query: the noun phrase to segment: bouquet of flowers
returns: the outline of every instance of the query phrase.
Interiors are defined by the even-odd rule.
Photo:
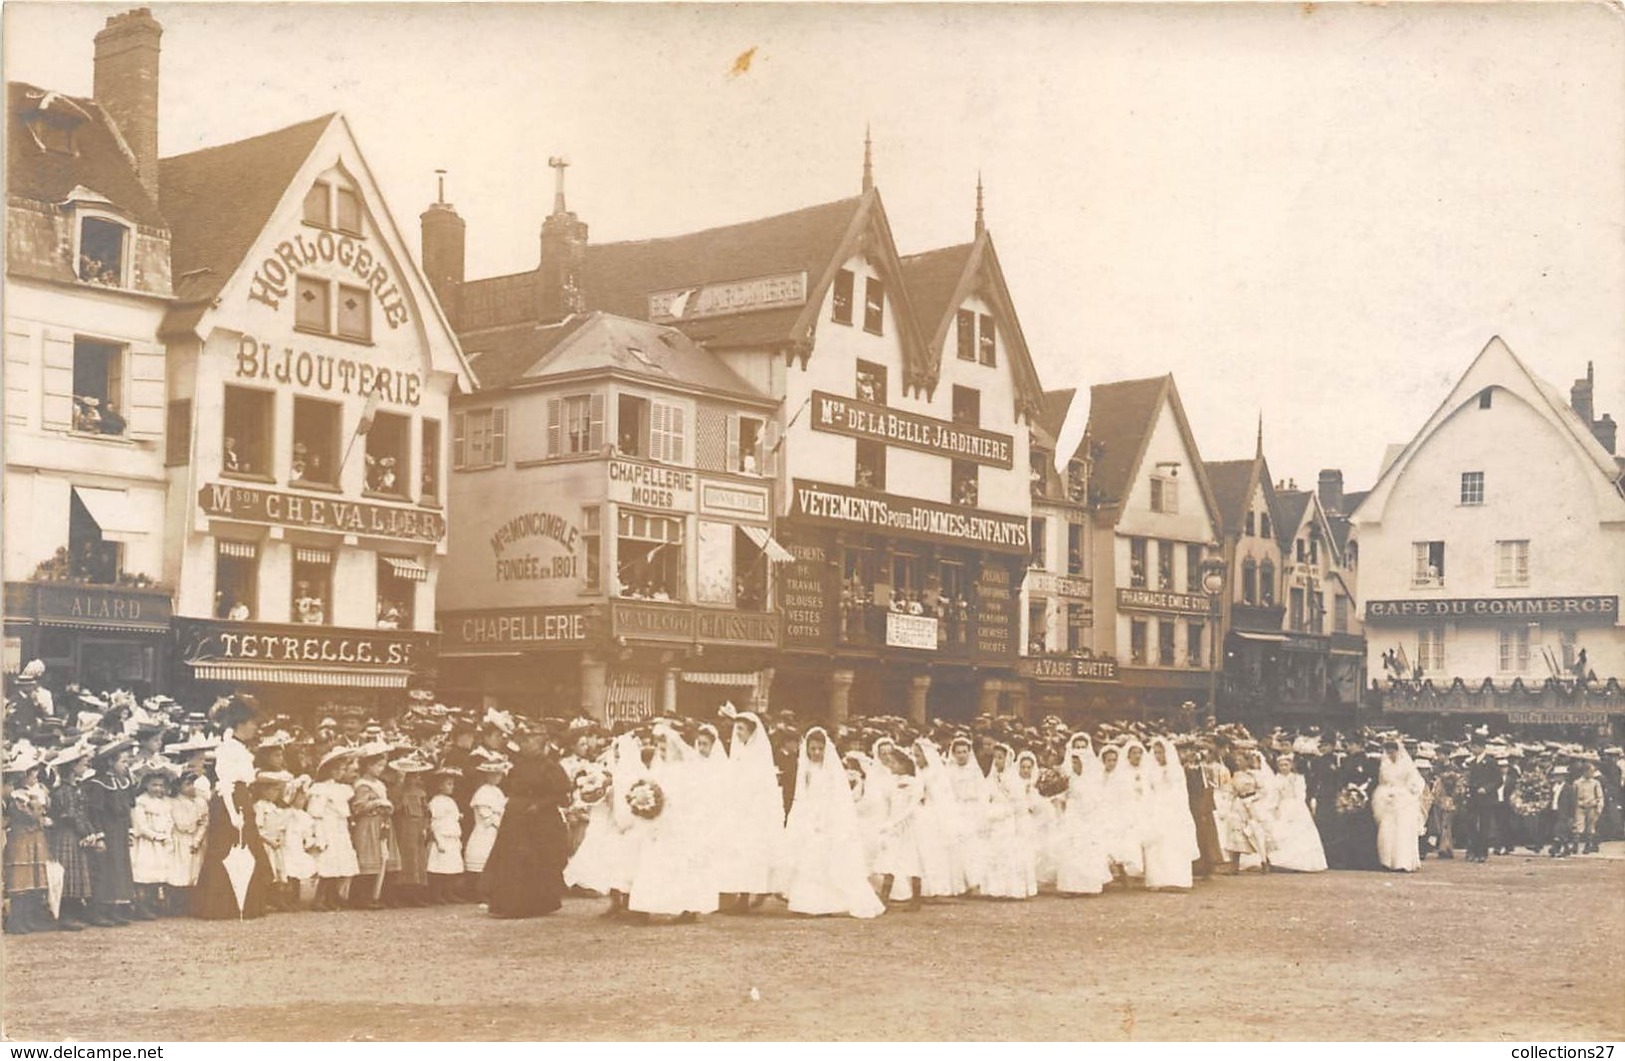
[[[626,797],[633,815],[646,820],[655,820],[663,810],[665,797],[662,788],[652,780],[643,779],[634,784],[628,792]]]
[[[574,782],[575,800],[578,804],[589,807],[597,805],[604,799],[610,789],[612,778],[610,772],[602,765],[595,763],[590,765],[577,775]]]
[[[1364,789],[1356,783],[1349,783],[1342,788],[1337,797],[1335,807],[1338,814],[1352,814],[1360,812],[1367,808],[1369,801]]]
[[[1510,797],[1512,808],[1518,816],[1527,818],[1538,816],[1551,805],[1552,795],[1552,787],[1548,779],[1536,773],[1529,773],[1520,778]]]
[[[1067,791],[1068,785],[1067,778],[1059,771],[1052,767],[1043,767],[1040,771],[1037,782],[1037,789],[1040,795],[1049,798],[1063,794]]]

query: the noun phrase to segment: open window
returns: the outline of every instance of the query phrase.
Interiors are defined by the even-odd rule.
[[[295,395],[293,402],[293,440],[290,485],[335,488],[338,482],[342,406],[338,403]]]
[[[954,423],[969,426],[980,426],[980,390],[954,384],[952,391],[952,419]]]
[[[121,544],[106,538],[101,525],[88,507],[79,489],[75,488],[70,493],[69,544],[70,572],[73,579],[96,584],[112,584],[117,582],[122,564]],[[90,495],[106,494],[110,492],[90,490]]]
[[[1030,567],[1037,569],[1047,569],[1047,519],[1033,516],[1030,520]]]
[[[411,422],[409,417],[397,414],[379,412],[374,415],[374,420],[366,436],[366,463],[365,486],[367,492],[392,497],[403,498],[407,496],[410,471],[409,464]]]
[[[602,450],[604,442],[604,399],[602,394],[579,394],[550,399],[547,404],[548,457],[557,457],[598,454]]]
[[[73,429],[80,433],[125,436],[128,425],[123,413],[124,404],[126,348],[121,345],[76,336],[74,343],[73,366]]]
[[[955,505],[966,507],[976,507],[979,503],[979,467],[975,462],[955,460],[951,462],[951,496]]]
[[[1071,576],[1083,576],[1085,569],[1084,526],[1078,523],[1069,523],[1067,527],[1067,574]]]
[[[980,328],[978,338],[978,359],[980,364],[988,366],[996,365],[996,327],[994,318],[990,315],[982,314],[979,318]]]
[[[294,561],[292,567],[292,591],[293,619],[297,624],[326,625],[331,623],[334,553],[329,549],[299,546],[294,548]]]
[[[648,455],[646,443],[648,428],[649,402],[644,398],[624,394],[619,396],[617,407],[617,451],[621,456],[640,457]]]
[[[973,362],[977,359],[976,312],[962,308],[956,314],[956,350],[958,359]]]
[[[884,490],[886,486],[886,448],[884,444],[875,440],[860,439],[855,442],[855,458],[854,483],[856,487],[865,489]]]
[[[1174,543],[1167,541],[1159,541],[1157,552],[1158,559],[1157,574],[1157,590],[1168,591],[1174,589]]]
[[[222,474],[270,480],[274,413],[274,392],[226,385],[223,389],[223,403]]]
[[[601,510],[597,505],[582,508],[581,532],[583,563],[583,589],[588,592],[596,592],[600,589],[602,557]]]
[[[1130,663],[1137,665],[1145,665],[1147,657],[1147,622],[1142,619],[1132,619],[1130,625]]]
[[[853,306],[855,277],[853,271],[848,269],[842,269],[837,272],[833,285],[832,300],[832,319],[834,323],[849,325],[853,323]]]
[[[1132,538],[1130,542],[1130,587],[1135,588],[1147,588],[1148,574],[1147,540],[1143,538]]]
[[[112,219],[94,216],[82,216],[79,223],[79,245],[77,263],[77,275],[81,281],[109,287],[127,287],[127,263],[130,233],[129,226]]]
[[[414,628],[416,586],[427,579],[427,567],[413,558],[381,555],[377,558],[376,569],[377,602],[377,625],[379,629],[409,630]]]
[[[750,475],[766,474],[766,421],[762,418],[738,414],[729,419],[727,466],[729,471]]]
[[[883,281],[876,277],[866,277],[865,293],[864,330],[875,335],[883,334],[884,328],[885,293]]]
[[[441,421],[427,418],[422,421],[421,455],[420,460],[420,504],[436,504],[440,501],[439,492],[441,443]]]
[[[661,601],[682,600],[683,546],[683,522],[677,519],[621,509],[618,513],[616,549],[618,592],[623,597]]]
[[[1445,585],[1445,543],[1441,541],[1413,541],[1413,571],[1412,584],[1416,587],[1439,587]]]
[[[214,614],[216,618],[237,621],[250,621],[256,618],[259,559],[258,545],[253,542],[219,538],[216,543]]]
[[[1028,611],[1028,654],[1036,656],[1046,654],[1049,650],[1048,627],[1048,601],[1041,597],[1034,597],[1029,600]]]
[[[858,400],[880,405],[887,404],[887,371],[885,366],[872,362],[860,360],[856,362],[855,395]]]

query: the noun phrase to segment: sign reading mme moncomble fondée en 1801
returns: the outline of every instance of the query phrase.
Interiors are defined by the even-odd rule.
[[[199,491],[198,505],[208,516],[251,522],[412,541],[437,542],[445,535],[446,525],[442,514],[408,508],[290,494],[231,484],[205,484]]]
[[[1002,469],[1013,468],[1013,437],[970,425],[955,423],[819,391],[812,394],[812,427],[816,430],[871,440]]]

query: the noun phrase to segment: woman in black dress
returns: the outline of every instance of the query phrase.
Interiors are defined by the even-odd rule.
[[[559,764],[544,732],[532,732],[522,735],[517,760],[507,782],[508,803],[480,884],[491,916],[501,918],[527,918],[551,913],[561,908],[564,891],[563,872],[569,854],[569,838],[562,812],[571,800],[571,782]]]
[[[130,832],[136,784],[130,774],[133,740],[118,737],[98,750],[92,758],[93,774],[84,781],[85,813],[93,831],[88,849],[92,881],[92,925],[111,926],[127,924],[132,920],[150,920],[154,917],[134,906],[134,886],[132,873]]]
[[[247,698],[233,698],[213,711],[215,725],[222,729],[224,737],[216,752],[216,783],[204,837],[203,863],[193,897],[193,915],[203,919],[256,918],[264,914],[271,890],[272,876],[269,858],[259,835],[251,791],[256,773],[253,754],[246,745],[257,736],[257,709]],[[225,858],[238,846],[246,847],[253,858],[253,870],[241,905],[225,866]]]

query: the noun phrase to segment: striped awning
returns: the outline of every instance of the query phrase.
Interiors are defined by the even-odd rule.
[[[778,542],[774,540],[766,529],[748,525],[742,525],[740,529],[765,553],[771,563],[785,563],[794,561],[794,556]]]
[[[396,577],[401,579],[419,582],[427,581],[428,573],[426,566],[422,563],[414,559],[389,556],[381,557],[391,569]]]
[[[227,539],[218,539],[217,546],[219,555],[227,557],[253,560],[257,557],[257,544],[250,542],[246,542]]]
[[[333,564],[334,556],[333,550],[328,549],[306,547],[295,547],[295,561],[302,563],[328,565]]]
[[[59,628],[68,628],[85,630],[145,634],[168,634],[170,628],[168,622],[137,622],[114,620],[101,620],[86,618],[48,618],[39,619],[40,626]]]
[[[755,687],[760,681],[760,672],[699,672],[683,671],[681,675],[683,682],[691,684],[721,686],[736,686]]]
[[[248,684],[252,683],[382,689],[405,689],[411,676],[405,671],[385,671],[355,668],[310,668],[273,664],[255,664],[208,662],[190,663],[195,680]]]

